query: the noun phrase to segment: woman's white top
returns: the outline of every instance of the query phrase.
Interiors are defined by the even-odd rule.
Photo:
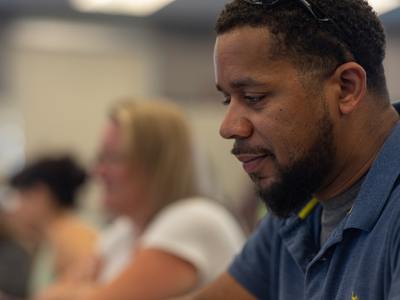
[[[245,239],[244,233],[232,214],[219,204],[205,198],[197,197],[175,202],[161,211],[157,215],[140,237],[135,237],[135,231],[132,223],[125,219],[118,220],[112,229],[107,234],[101,243],[101,252],[105,261],[100,281],[107,282],[120,273],[127,263],[134,258],[134,247],[138,245],[142,248],[160,249],[178,257],[192,264],[197,270],[199,274],[199,286],[213,280],[226,269],[233,258],[240,250],[244,243]]]
[[[102,283],[105,283],[110,281],[118,275],[133,258],[135,241],[136,239],[136,234],[133,223],[127,217],[119,217],[102,233],[98,247],[99,254],[102,260],[100,273],[97,280]]]

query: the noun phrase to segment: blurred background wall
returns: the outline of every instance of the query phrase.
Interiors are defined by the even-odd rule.
[[[384,24],[387,35],[387,54],[385,62],[386,73],[388,82],[388,87],[393,101],[400,100],[400,86],[399,82],[400,74],[400,8],[397,8],[382,15],[381,18]],[[397,5],[400,6],[400,1]]]
[[[134,16],[76,11],[67,0],[0,0],[0,101],[0,136],[1,140],[0,161],[0,176],[6,174],[29,157],[51,150],[70,150],[89,166],[95,155],[97,140],[109,106],[115,100],[125,96],[148,97],[168,97],[181,104],[189,113],[198,144],[209,159],[219,189],[228,201],[237,203],[247,189],[248,180],[240,166],[229,153],[232,142],[223,140],[218,134],[218,128],[224,112],[221,102],[221,96],[215,92],[213,73],[212,56],[214,38],[213,25],[217,14],[226,1],[222,0],[176,0],[150,16]],[[386,65],[389,86],[393,99],[400,99],[400,15],[400,9],[395,9],[381,16],[388,31],[388,57]],[[95,207],[96,192],[93,187],[86,198],[92,199]]]

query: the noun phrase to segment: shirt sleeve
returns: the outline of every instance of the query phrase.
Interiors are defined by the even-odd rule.
[[[230,275],[247,290],[259,299],[267,299],[266,295],[270,295],[270,289],[273,288],[269,275],[271,266],[271,241],[276,233],[273,227],[273,223],[270,217],[266,216],[263,220],[254,234],[249,239],[240,254],[235,259],[229,268]]]
[[[389,295],[388,299],[393,300],[400,299],[400,218],[397,217],[395,222],[392,228],[395,228],[394,232],[392,236],[390,248],[390,256],[389,254],[390,263],[391,281],[390,286]]]
[[[228,211],[218,204],[198,198],[194,199],[181,201],[172,205],[160,213],[152,223],[143,235],[140,241],[141,246],[145,248],[156,248],[170,253],[181,258],[195,266],[200,275],[200,283],[203,284],[212,280],[226,269],[236,253],[239,252],[244,242],[244,234],[236,221]]]

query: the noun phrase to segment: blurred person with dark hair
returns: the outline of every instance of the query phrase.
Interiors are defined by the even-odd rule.
[[[79,299],[102,300],[117,299],[121,300],[136,299],[151,300],[180,295],[196,289],[217,277],[227,266],[229,262],[242,245],[244,238],[243,232],[235,218],[221,205],[206,197],[199,191],[191,135],[188,122],[178,106],[166,101],[149,101],[140,102],[126,101],[117,104],[113,109],[103,135],[95,171],[104,188],[104,201],[106,208],[120,218],[124,217],[125,227],[122,222],[117,226],[120,230],[110,235],[115,241],[101,244],[106,248],[101,249],[101,260],[100,274],[85,286],[80,280],[79,284],[69,283],[57,286],[42,295],[42,299]]]
[[[69,268],[93,254],[97,238],[96,232],[75,215],[74,211],[77,205],[77,192],[86,181],[87,177],[86,171],[70,156],[57,156],[52,155],[42,157],[33,161],[9,179],[9,184],[15,191],[13,199],[14,203],[14,208],[9,214],[8,218],[17,235],[29,245],[37,250],[36,257],[31,276],[31,292],[35,293],[46,287],[55,280],[59,280],[68,274]]]
[[[33,254],[31,250],[15,236],[13,231],[9,227],[7,218],[2,211],[0,214],[0,300],[3,299],[23,298],[27,296],[29,291],[29,281]]]

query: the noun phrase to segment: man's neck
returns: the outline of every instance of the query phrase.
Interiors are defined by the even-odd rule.
[[[373,123],[377,124],[372,128],[366,130],[356,138],[349,139],[348,151],[338,161],[342,163],[336,165],[340,166],[333,172],[333,174],[321,190],[316,193],[316,197],[321,201],[327,200],[341,194],[355,184],[360,178],[366,174],[372,165],[385,141],[393,128],[399,120],[399,116],[395,110],[391,108],[380,114],[380,118]]]

